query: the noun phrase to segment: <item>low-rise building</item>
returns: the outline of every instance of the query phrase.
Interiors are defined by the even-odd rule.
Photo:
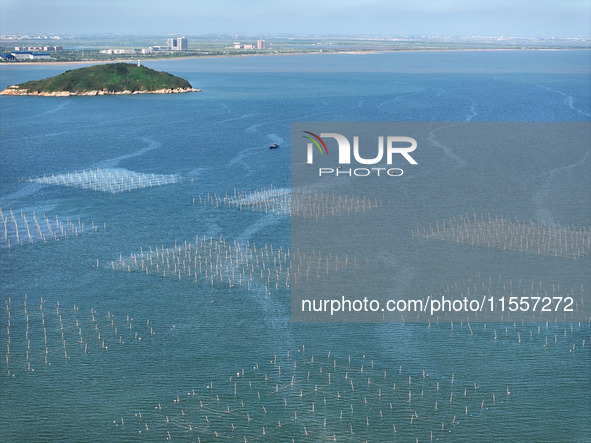
[[[17,46],[13,49],[16,51],[31,52],[42,52],[40,51],[47,52],[54,52],[63,50],[63,46]]]
[[[251,44],[243,44],[239,42],[234,42],[234,49],[254,49],[255,47],[255,45]]]
[[[105,50],[100,50],[99,53],[104,54],[132,54],[136,53],[134,49],[103,49]]]
[[[50,53],[46,53],[27,51],[14,51],[10,53],[14,58],[16,60],[34,60],[51,59]]]

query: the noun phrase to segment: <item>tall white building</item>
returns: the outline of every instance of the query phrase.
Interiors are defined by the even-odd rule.
[[[167,48],[172,51],[187,51],[188,49],[188,39],[185,37],[179,37],[177,38],[173,38],[167,39]]]

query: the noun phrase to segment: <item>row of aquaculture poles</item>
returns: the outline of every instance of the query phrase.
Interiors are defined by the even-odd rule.
[[[204,281],[210,285],[219,284],[230,286],[246,286],[248,290],[263,290],[267,294],[271,290],[290,286],[290,278],[295,282],[311,278],[357,265],[357,261],[346,256],[341,258],[333,255],[324,255],[314,250],[310,253],[299,252],[299,249],[294,252],[282,247],[276,248],[268,243],[261,247],[249,242],[227,241],[220,234],[219,238],[196,236],[194,242],[175,243],[172,247],[148,247],[147,252],[141,247],[139,253],[133,253],[128,257],[108,262],[107,267],[114,270],[135,271],[179,279],[188,279],[195,282]]]
[[[298,217],[318,220],[330,216],[338,216],[369,211],[383,206],[383,203],[375,198],[364,196],[343,195],[332,192],[327,192],[280,188],[270,187],[252,191],[238,191],[234,190],[232,194],[219,195],[215,193],[197,197],[193,199],[193,205],[210,205],[216,208],[220,207]]]
[[[151,336],[155,334],[151,321],[137,322],[128,314],[124,322],[109,311],[105,314],[100,314],[92,308],[82,313],[76,304],[71,308],[64,307],[57,301],[52,309],[46,306],[47,302],[42,296],[37,303],[31,303],[26,293],[21,302],[14,302],[9,296],[5,302],[6,323],[5,334],[0,334],[0,341],[5,343],[5,359],[8,375],[13,376],[15,372],[24,368],[28,371],[34,372],[36,367],[55,364],[61,359],[70,359],[72,355],[89,354],[134,341],[141,342],[143,336]]]
[[[588,349],[591,337],[583,337],[578,341],[568,341],[567,337],[583,335],[591,325],[591,314],[585,300],[586,296],[583,284],[576,288],[561,288],[560,284],[522,279],[505,278],[500,275],[494,276],[484,276],[479,273],[473,277],[447,284],[441,291],[424,296],[420,301],[448,299],[452,301],[471,300],[486,301],[482,311],[468,313],[464,312],[454,313],[407,315],[404,321],[415,322],[426,322],[430,329],[434,323],[439,323],[438,332],[443,327],[452,333],[467,333],[471,336],[489,336],[494,340],[512,340],[518,343],[535,341],[545,348],[553,344],[564,346],[571,352]],[[530,304],[529,310],[509,309],[509,300],[513,300],[517,303],[527,299]],[[536,300],[540,300],[535,309],[532,308]],[[565,312],[564,307],[570,308]]]
[[[506,250],[511,250],[534,254],[577,259],[591,250],[591,228],[576,229],[572,227],[531,221],[521,221],[517,219],[506,219],[502,217],[474,213],[473,216],[465,215],[436,221],[427,227],[419,228],[412,232],[413,236],[449,241]]]
[[[459,320],[480,322],[485,321],[519,322],[578,321],[591,322],[591,311],[585,301],[586,297],[584,284],[580,282],[577,288],[561,288],[560,283],[548,283],[541,280],[535,281],[520,278],[516,279],[506,278],[500,275],[494,276],[484,276],[480,273],[465,280],[449,283],[440,291],[420,296],[412,296],[419,306],[426,306],[433,300],[437,302],[443,300],[450,301],[449,305],[462,306],[462,308],[456,310],[448,308],[445,312],[435,311],[432,316],[429,309],[418,309],[414,317],[411,312],[405,316],[407,321],[442,321]],[[526,299],[529,304],[527,309],[518,305]],[[463,306],[472,304],[476,309],[465,309]]]
[[[95,169],[48,176],[29,178],[28,181],[46,185],[69,186],[98,191],[114,193],[155,186],[160,186],[182,182],[182,177],[172,174],[168,175],[140,173],[123,169],[102,169]],[[12,209],[5,215],[0,207],[0,226],[4,229],[0,241],[0,246],[9,248],[31,244],[38,240],[46,241],[71,236],[76,236],[84,232],[94,232],[98,230],[92,221],[90,226],[86,226],[79,219],[77,224],[68,218],[64,224],[57,216],[49,218],[44,213],[42,219],[37,219],[35,212],[27,213],[21,210],[15,214]]]
[[[98,191],[114,193],[155,186],[160,186],[182,182],[182,177],[172,174],[168,175],[140,173],[123,169],[102,169],[98,168],[96,169],[72,172],[61,174],[41,177],[29,178],[28,181],[48,185],[69,186]]]
[[[329,351],[319,355],[310,355],[303,346],[296,351],[276,355],[264,362],[237,371],[224,381],[210,381],[205,390],[191,391],[178,396],[168,403],[159,403],[152,409],[114,420],[114,425],[150,439],[166,439],[181,438],[201,442],[214,440],[235,442],[272,441],[391,441],[437,441],[466,420],[477,420],[491,408],[504,407],[510,402],[511,392],[509,386],[490,386],[483,389],[476,381],[469,382],[453,374],[441,379],[431,377],[426,368],[421,371],[407,370],[400,365],[392,366],[376,363],[365,356],[336,358]]]
[[[71,221],[68,216],[64,224],[57,216],[49,218],[44,213],[42,218],[38,219],[34,211],[28,214],[21,210],[15,214],[11,208],[6,215],[0,207],[0,225],[3,230],[2,236],[0,238],[0,246],[10,248],[27,244],[32,244],[36,241],[41,241],[45,242],[78,235],[85,232],[95,232],[99,229],[92,221],[90,225],[85,225],[78,217],[77,222]],[[106,223],[104,227],[106,230]]]

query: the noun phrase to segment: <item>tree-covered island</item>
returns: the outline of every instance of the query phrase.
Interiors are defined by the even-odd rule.
[[[91,66],[67,71],[52,77],[40,80],[35,80],[7,87],[4,91],[0,92],[1,95],[28,95],[51,96],[87,96],[116,94],[120,95],[127,94],[158,93],[179,93],[199,91],[186,80],[168,73],[154,70],[144,66],[127,63],[112,63]]]

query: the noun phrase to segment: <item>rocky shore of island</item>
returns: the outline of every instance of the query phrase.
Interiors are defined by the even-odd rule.
[[[21,88],[17,85],[12,85],[0,92],[0,95],[15,96],[39,96],[58,97],[81,96],[123,95],[150,94],[170,94],[194,92],[201,92],[201,89],[198,89],[190,87],[184,88],[180,87],[178,88],[150,90],[139,90],[131,91],[127,90],[119,91],[95,90],[79,92],[61,91],[46,92],[40,91],[30,91],[27,89]]]

